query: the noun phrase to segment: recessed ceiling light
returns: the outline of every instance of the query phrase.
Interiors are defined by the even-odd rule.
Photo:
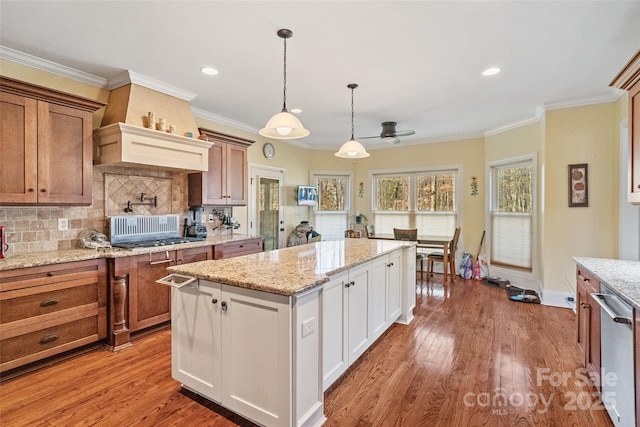
[[[493,67],[495,68],[489,68],[483,71],[482,74],[484,76],[491,76],[500,73],[501,69],[499,68]]]
[[[202,67],[201,70],[201,72],[207,75],[217,75],[218,73],[219,72],[215,69],[211,67]]]
[[[302,112],[302,110],[298,108],[292,108],[291,111],[292,113],[296,113],[297,114]]]

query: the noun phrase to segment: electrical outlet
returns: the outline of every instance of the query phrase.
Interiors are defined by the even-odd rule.
[[[59,231],[63,231],[68,230],[68,219],[66,218],[58,218],[58,229]]]
[[[302,337],[305,337],[311,334],[315,331],[315,317],[313,317],[309,319],[302,323]]]

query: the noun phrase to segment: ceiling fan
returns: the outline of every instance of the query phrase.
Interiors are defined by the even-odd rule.
[[[414,130],[410,130],[396,131],[396,127],[397,123],[392,121],[382,122],[382,131],[379,136],[374,136],[362,137],[358,139],[366,139],[379,138],[386,142],[392,144],[396,144],[400,142],[399,136],[407,136],[416,134]]]

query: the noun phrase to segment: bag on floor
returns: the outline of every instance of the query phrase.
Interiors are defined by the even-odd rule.
[[[472,255],[468,253],[463,253],[459,269],[459,273],[462,278],[467,279],[472,278],[473,270],[473,264]]]

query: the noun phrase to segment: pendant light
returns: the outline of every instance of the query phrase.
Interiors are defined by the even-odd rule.
[[[347,86],[351,91],[351,139],[342,145],[339,151],[335,153],[335,156],[343,158],[348,158],[352,159],[369,157],[370,155],[365,149],[360,142],[357,141],[354,136],[354,89],[358,87],[358,85],[352,83]]]
[[[284,40],[284,51],[283,106],[282,111],[272,116],[264,128],[259,130],[259,134],[266,137],[276,139],[296,139],[305,137],[309,135],[310,131],[305,128],[297,117],[287,111],[286,102],[286,40],[293,35],[292,31],[287,29],[279,29],[277,35]]]

